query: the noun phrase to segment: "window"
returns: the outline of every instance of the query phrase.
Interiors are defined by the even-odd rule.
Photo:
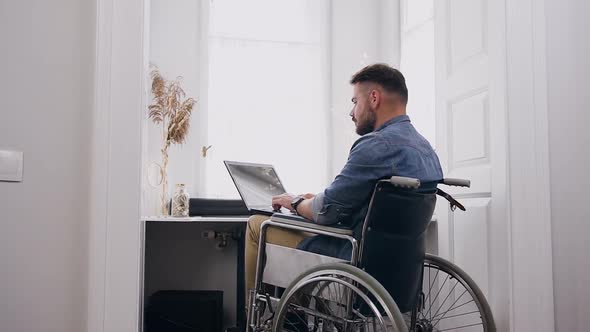
[[[326,1],[302,0],[279,1],[267,0],[246,1],[238,0],[214,0],[209,9],[207,98],[206,107],[206,133],[205,145],[212,145],[202,166],[204,184],[200,184],[202,194],[209,197],[236,198],[238,194],[223,164],[223,160],[233,160],[273,164],[287,190],[294,193],[318,192],[327,185],[327,152],[328,136],[326,122],[328,118],[329,99],[326,39],[328,10]]]

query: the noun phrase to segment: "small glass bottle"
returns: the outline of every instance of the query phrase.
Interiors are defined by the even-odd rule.
[[[176,184],[176,191],[173,196],[172,201],[172,217],[189,217],[189,200],[190,196],[185,187],[185,184]]]

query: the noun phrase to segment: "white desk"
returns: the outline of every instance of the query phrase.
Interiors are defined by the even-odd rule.
[[[244,233],[248,216],[212,217],[192,217],[182,218],[149,216],[141,218],[140,229],[141,260],[140,277],[140,296],[141,310],[140,314],[141,332],[143,327],[146,294],[148,296],[158,289],[224,289],[224,328],[245,324],[244,310],[243,259]],[[232,241],[222,250],[216,249],[214,241],[202,238],[202,232],[208,230],[232,231],[241,232],[237,241]],[[437,254],[438,238],[436,216],[432,220],[427,231],[427,252]],[[146,255],[150,262],[146,266]]]
[[[159,289],[198,290],[224,290],[224,328],[245,324],[244,305],[243,255],[244,233],[248,216],[208,217],[188,217],[184,218],[147,216],[141,218],[140,227],[141,264],[140,271],[140,296],[141,310],[140,315],[141,331],[143,331],[144,314],[147,298]],[[226,247],[220,249],[216,245],[218,241],[202,237],[204,231],[230,232],[236,236],[229,240]]]
[[[141,221],[145,223],[146,221],[153,222],[175,222],[188,223],[192,222],[211,223],[244,223],[248,221],[248,216],[205,216],[183,217],[174,217],[152,216],[142,216]]]

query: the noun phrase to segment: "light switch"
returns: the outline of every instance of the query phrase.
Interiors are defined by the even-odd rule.
[[[0,181],[20,182],[22,181],[23,159],[23,152],[17,151],[4,150],[0,150]]]

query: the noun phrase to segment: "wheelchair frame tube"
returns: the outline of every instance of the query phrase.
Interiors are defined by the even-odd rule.
[[[255,280],[255,295],[259,292],[262,282],[262,271],[263,267],[262,260],[265,252],[266,236],[266,231],[269,226],[275,226],[275,227],[291,229],[320,235],[325,235],[348,240],[352,246],[352,251],[350,263],[355,266],[356,266],[358,259],[358,241],[353,237],[349,235],[344,235],[322,230],[312,229],[303,226],[299,226],[273,221],[269,219],[262,223],[259,241]]]
[[[359,260],[362,259],[364,243],[364,239],[368,225],[368,221],[371,215],[374,198],[376,193],[378,189],[377,190],[377,186],[373,191],[371,198],[368,205],[367,211],[368,211],[364,218],[362,227],[361,236],[361,245],[359,255]],[[389,180],[379,180],[378,183],[385,182],[387,182],[394,183]]]

